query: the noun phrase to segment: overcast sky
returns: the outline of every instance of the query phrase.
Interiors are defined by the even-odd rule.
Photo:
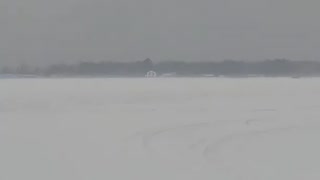
[[[320,0],[314,0],[49,0],[0,0],[0,63],[4,64],[16,62],[48,64],[46,63],[71,62],[87,60],[127,61],[144,59],[148,57],[156,61],[165,60],[205,61],[210,60],[237,59],[260,60],[276,58],[289,58],[295,60],[305,59],[312,60],[320,60],[320,24],[318,19],[320,15]]]

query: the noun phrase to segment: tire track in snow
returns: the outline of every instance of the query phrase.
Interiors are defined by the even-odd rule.
[[[154,130],[148,130],[136,133],[131,138],[138,140],[142,151],[148,152],[152,154],[162,153],[164,150],[169,152],[174,157],[185,153],[198,156],[199,159],[203,158],[205,162],[210,163],[212,162],[217,154],[226,144],[235,142],[239,139],[250,138],[265,134],[271,134],[290,130],[296,127],[291,125],[286,121],[281,122],[270,120],[248,119],[250,120],[236,120],[208,122],[203,122],[190,124],[171,126]],[[267,122],[267,124],[258,124],[262,122]],[[172,145],[179,145],[174,147],[169,147]],[[166,152],[165,155],[169,155]]]
[[[159,130],[143,135],[142,140],[142,144],[145,149],[153,150],[150,147],[153,142],[154,142],[154,138],[155,138],[162,135],[162,134],[169,133],[176,133],[179,131],[187,131],[183,133],[189,133],[193,131],[197,131],[202,128],[210,126],[210,123],[206,122],[201,122],[203,123],[190,124],[181,126],[177,126],[173,127],[163,128]],[[190,130],[187,130],[188,129]]]
[[[252,138],[257,136],[269,134],[280,133],[292,130],[293,129],[298,127],[295,126],[291,126],[287,127],[282,127],[269,129],[261,130],[255,130],[239,133],[230,134],[213,141],[212,142],[207,144],[203,151],[202,155],[205,159],[210,161],[211,163],[213,159],[211,155],[214,154],[217,156],[218,151],[225,145],[229,143],[233,143],[234,142],[238,139],[243,139]]]

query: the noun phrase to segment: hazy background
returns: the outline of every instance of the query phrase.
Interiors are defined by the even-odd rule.
[[[99,61],[130,61],[141,60],[149,57],[156,61],[167,60],[202,61],[210,60],[215,61],[226,59],[247,60],[260,60],[276,58],[286,58],[294,60],[319,60],[320,36],[320,24],[317,19],[320,15],[319,9],[320,1],[314,0],[180,0],[59,0],[52,1],[36,0],[0,0],[0,65],[19,63],[38,63],[42,64],[90,60]]]

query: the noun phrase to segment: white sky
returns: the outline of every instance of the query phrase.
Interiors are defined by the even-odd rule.
[[[69,62],[88,60],[105,60],[124,61],[144,59],[150,57],[156,61],[165,60],[175,60],[196,61],[232,59],[241,60],[260,60],[276,58],[287,58],[295,60],[320,60],[320,24],[317,20],[320,16],[320,0],[314,0],[162,0],[33,0],[0,0],[0,64],[16,63],[17,62],[46,64],[46,63]]]

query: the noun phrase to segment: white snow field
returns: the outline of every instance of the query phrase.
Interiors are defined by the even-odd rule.
[[[158,79],[1,79],[0,84],[0,180],[7,180],[305,180],[320,180],[320,79],[261,78],[235,79],[214,78],[192,79]]]

